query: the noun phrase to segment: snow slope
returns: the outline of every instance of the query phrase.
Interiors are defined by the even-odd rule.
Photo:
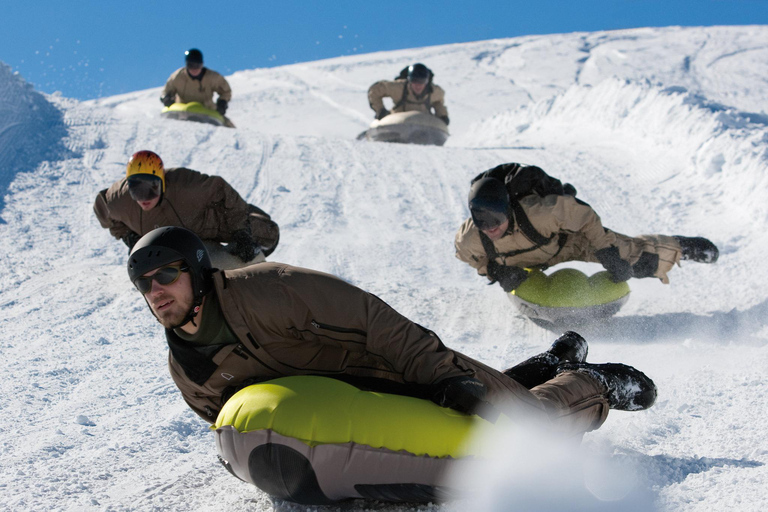
[[[126,248],[99,226],[91,210],[95,194],[120,177],[131,154],[143,148],[159,152],[167,166],[184,166],[225,177],[246,199],[268,211],[282,227],[281,245],[270,259],[330,272],[377,294],[408,317],[435,330],[448,345],[496,367],[506,367],[546,348],[555,335],[518,316],[497,286],[490,287],[453,256],[452,237],[465,215],[469,178],[506,160],[535,163],[573,184],[611,228],[628,234],[659,233],[709,236],[722,250],[716,266],[685,264],[672,272],[669,287],[651,280],[632,281],[632,299],[614,320],[588,333],[591,361],[620,361],[637,366],[654,378],[660,390],[657,406],[644,413],[612,412],[603,428],[584,437],[583,452],[629,468],[631,482],[585,498],[584,510],[630,509],[595,497],[632,498],[636,510],[763,510],[768,488],[768,376],[767,275],[756,266],[768,249],[766,88],[768,26],[652,29],[525,37],[380,53],[240,72],[228,77],[235,93],[229,109],[237,131],[159,119],[159,88],[85,102],[41,96],[0,64],[0,109],[21,113],[15,118],[0,116],[0,190],[7,190],[0,215],[0,356],[3,367],[0,487],[8,510],[306,510],[268,497],[220,468],[208,427],[185,406],[168,375],[162,331],[125,277]],[[414,147],[353,141],[372,119],[365,92],[372,81],[391,77],[414,60],[428,64],[446,91],[453,135],[445,147]],[[353,501],[327,510],[461,510],[467,503],[414,507]],[[498,469],[485,485],[509,489],[516,467]],[[517,486],[513,498],[536,511],[536,495]],[[573,264],[582,270],[599,270],[594,264]],[[545,494],[558,494],[550,481]]]

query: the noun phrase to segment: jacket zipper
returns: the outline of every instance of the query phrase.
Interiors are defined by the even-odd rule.
[[[248,359],[248,356],[247,351],[244,346],[245,345],[239,344],[234,348],[233,352],[237,355],[244,359]]]
[[[318,322],[316,320],[312,320],[311,323],[312,326],[318,329],[323,329],[332,331],[336,332],[345,333],[356,334],[367,337],[367,332],[357,329],[334,326],[329,325]]]
[[[235,349],[234,351],[237,355],[246,359],[247,359],[249,355],[251,358],[259,360],[258,359],[258,358],[242,344],[238,344]]]

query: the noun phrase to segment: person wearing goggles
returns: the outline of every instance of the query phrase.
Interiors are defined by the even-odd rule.
[[[419,111],[431,114],[439,118],[447,125],[449,124],[448,111],[444,104],[445,92],[441,87],[433,83],[434,73],[423,64],[418,63],[405,67],[393,81],[386,80],[378,81],[371,86],[368,91],[369,104],[375,113],[376,119],[382,119],[393,112]],[[390,111],[384,107],[383,98],[390,98],[394,104]]]
[[[127,178],[129,193],[131,197],[135,200],[144,211],[150,210],[156,206],[160,199],[162,191],[162,180],[157,176],[142,174],[137,174]]]
[[[178,69],[171,74],[166,83],[160,99],[163,104],[168,107],[175,103],[182,103],[199,102],[207,108],[212,110],[216,110],[224,117],[232,96],[230,85],[222,75],[204,66],[202,52],[194,48],[185,52],[185,66]],[[218,94],[218,98],[214,104],[213,97],[214,93]]]
[[[206,422],[213,423],[225,402],[240,389],[256,382],[291,375],[321,375],[348,381],[366,389],[421,398],[465,414],[476,414],[493,422],[503,413],[513,418],[541,421],[542,428],[556,428],[562,435],[578,437],[603,425],[610,409],[638,411],[653,406],[657,392],[653,381],[640,371],[623,364],[587,364],[588,343],[575,332],[567,332],[542,353],[502,372],[445,346],[435,333],[404,317],[379,298],[335,276],[281,263],[260,263],[235,272],[221,272],[213,266],[203,242],[192,231],[179,227],[162,227],[149,232],[137,242],[127,261],[128,276],[164,329],[170,353],[168,360],[170,373],[187,404]]]
[[[575,188],[549,176],[539,167],[508,162],[482,173],[472,183],[468,199],[471,217],[463,223],[455,237],[456,257],[472,266],[492,283],[498,282],[505,292],[512,292],[529,277],[526,268],[545,268],[567,261],[579,261],[599,263],[607,270],[615,283],[636,278],[655,277],[668,284],[667,274],[678,262],[688,260],[703,263],[715,263],[719,255],[717,247],[707,238],[660,235],[627,236],[603,227],[600,217],[588,204],[576,198]]]
[[[121,240],[131,249],[140,237],[159,226],[183,226],[192,230],[206,242],[219,268],[230,269],[262,261],[275,249],[279,238],[279,229],[266,212],[248,203],[221,177],[208,175],[186,168],[165,169],[161,158],[153,151],[139,151],[132,156],[126,168],[126,176],[98,194],[94,206],[94,211],[101,225],[116,238]]]

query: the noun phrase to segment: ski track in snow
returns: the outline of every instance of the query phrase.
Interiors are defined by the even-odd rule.
[[[91,209],[97,192],[122,176],[129,156],[142,148],[159,152],[167,167],[184,166],[225,177],[246,199],[269,212],[281,226],[281,244],[270,259],[333,273],[380,296],[404,315],[436,331],[447,345],[500,369],[547,348],[555,335],[518,316],[505,296],[453,257],[453,235],[465,216],[469,180],[481,171],[507,161],[534,163],[576,186],[579,196],[594,206],[606,226],[626,234],[657,233],[709,236],[721,247],[718,265],[684,264],[670,273],[670,287],[651,280],[633,280],[631,300],[615,319],[580,331],[590,340],[589,361],[621,361],[647,372],[659,386],[658,403],[642,413],[612,412],[602,428],[585,436],[581,453],[600,456],[631,473],[633,483],[611,502],[588,498],[582,510],[759,511],[768,499],[767,405],[768,281],[756,265],[768,250],[768,168],[768,81],[762,71],[768,58],[768,27],[662,28],[525,37],[378,53],[234,73],[229,79],[235,94],[229,109],[237,130],[159,119],[159,88],[84,102],[38,94],[0,62],[0,119],[0,262],[0,356],[3,362],[0,488],[7,510],[321,510],[452,511],[478,506],[465,502],[421,506],[355,501],[327,507],[308,507],[277,501],[228,474],[216,460],[213,436],[181,399],[166,370],[167,349],[159,327],[125,276],[126,248],[99,226]],[[352,140],[373,118],[365,97],[368,86],[416,60],[427,63],[446,92],[453,136],[443,148],[364,143]],[[510,498],[537,511],[537,497],[546,494],[562,508],[574,506],[573,496],[560,496],[551,484],[544,489],[517,489]],[[488,491],[506,488],[517,467],[497,468],[483,483]],[[599,266],[578,262],[572,266],[593,273]]]

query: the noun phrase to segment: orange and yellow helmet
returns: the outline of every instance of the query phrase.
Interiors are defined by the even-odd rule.
[[[164,166],[162,160],[155,152],[144,150],[133,154],[127,165],[126,176],[130,179],[131,176],[142,175],[151,175],[160,178],[162,185],[162,191],[165,192],[166,187]]]

